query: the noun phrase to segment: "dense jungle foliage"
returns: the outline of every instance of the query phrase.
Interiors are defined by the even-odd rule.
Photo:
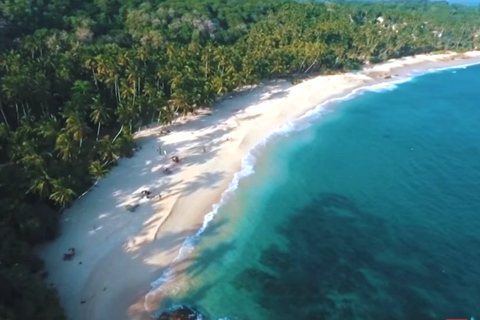
[[[154,122],[169,124],[177,115],[192,112],[198,107],[211,106],[217,97],[243,85],[257,83],[264,79],[311,73],[321,73],[359,68],[364,62],[378,62],[392,58],[439,50],[464,50],[477,48],[480,41],[480,15],[477,9],[437,3],[417,2],[369,4],[349,3],[309,3],[245,0],[1,0],[0,6],[0,320],[28,319],[47,320],[65,319],[54,290],[48,288],[39,275],[43,264],[32,252],[32,245],[55,238],[58,232],[57,222],[60,209],[70,204],[98,178],[104,176],[120,157],[131,155],[133,144],[132,133],[142,126]]]

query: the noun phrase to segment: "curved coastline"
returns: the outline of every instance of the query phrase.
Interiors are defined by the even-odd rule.
[[[413,76],[455,68],[461,68],[480,63],[480,52],[463,54],[425,55],[391,61],[356,73],[315,77],[296,86],[275,82],[225,102],[221,109],[207,121],[206,116],[175,126],[169,136],[159,137],[157,129],[147,129],[137,135],[144,149],[156,146],[160,142],[171,153],[183,152],[187,162],[171,180],[168,188],[178,187],[169,198],[123,223],[119,226],[108,230],[111,236],[99,236],[93,240],[77,240],[87,236],[84,230],[73,234],[85,254],[85,259],[91,258],[92,264],[87,268],[81,269],[68,265],[60,272],[57,261],[63,247],[68,242],[65,235],[55,242],[39,249],[52,276],[52,281],[58,288],[70,319],[104,319],[107,314],[112,318],[125,319],[150,319],[149,314],[162,298],[162,289],[167,285],[170,290],[175,290],[175,282],[181,280],[182,270],[189,261],[178,261],[190,254],[196,238],[201,235],[221,205],[226,202],[242,178],[252,174],[255,160],[254,154],[272,137],[300,129],[315,119],[333,103],[350,99],[366,91],[394,89],[395,83],[407,81]],[[226,166],[221,175],[212,180],[211,176],[191,190],[191,184],[182,184],[181,180],[196,177],[215,168],[219,173],[222,166]],[[188,162],[189,158],[200,157],[198,149],[205,141],[216,141],[214,156],[192,163]],[[87,209],[93,198],[103,197],[95,190],[73,207]],[[117,203],[110,203],[110,207],[121,207],[130,195],[138,189],[130,188]],[[138,184],[142,187],[154,185],[159,189],[166,188],[165,183],[157,185],[143,181]],[[73,285],[68,281],[72,274],[84,272]],[[105,185],[113,182],[107,177],[98,189],[114,190]],[[151,172],[169,159],[156,157],[157,165],[152,167]],[[332,88],[328,93],[316,94],[315,90]],[[122,226],[132,228],[127,232],[116,234]],[[106,241],[100,247],[88,248],[99,241]],[[132,171],[131,162],[125,161],[126,171]],[[72,216],[74,208],[66,219],[83,219]],[[385,79],[385,74],[398,74],[392,78]],[[256,127],[265,121],[266,125],[261,130]],[[216,120],[229,125],[216,129],[220,124]],[[74,230],[75,226],[70,223],[67,231]],[[230,135],[239,140],[225,140]],[[92,221],[82,222],[90,228]],[[235,99],[244,99],[238,104],[233,103]],[[193,134],[192,129],[206,132]],[[79,299],[85,299],[86,304],[79,304]],[[147,228],[152,220],[155,228]],[[144,163],[149,161],[137,155]],[[176,231],[180,234],[170,240]],[[148,283],[152,284],[153,290],[149,290]],[[215,188],[208,186],[213,181]],[[113,286],[113,281],[122,282]],[[188,219],[183,216],[189,211]],[[250,99],[255,94],[258,99]],[[262,93],[267,97],[262,100]]]
[[[270,132],[266,137],[256,143],[242,160],[241,169],[235,173],[233,178],[226,189],[222,194],[219,202],[213,205],[212,210],[205,215],[202,226],[194,235],[186,238],[176,258],[172,262],[173,266],[183,259],[194,250],[194,246],[198,239],[206,229],[210,223],[217,214],[219,209],[226,203],[238,187],[241,180],[255,173],[255,169],[256,158],[253,153],[261,152],[261,148],[265,146],[272,138],[283,135],[287,135],[294,131],[302,130],[312,122],[319,118],[330,104],[338,103],[352,99],[368,91],[379,92],[387,90],[394,90],[398,85],[412,80],[417,77],[432,73],[455,69],[463,69],[480,64],[480,60],[475,62],[438,68],[415,70],[408,74],[390,81],[376,83],[356,88],[343,96],[331,98],[321,103],[305,113],[305,114],[286,123]],[[174,268],[170,267],[164,271],[161,277],[151,283],[152,290],[145,296],[145,308],[148,309],[150,304],[149,300],[159,294],[162,295],[162,285],[171,282],[175,282],[175,273]],[[163,310],[157,310],[153,315],[157,315]]]

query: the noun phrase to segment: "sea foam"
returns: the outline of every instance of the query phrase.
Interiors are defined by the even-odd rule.
[[[438,72],[450,70],[459,69],[465,69],[469,67],[475,66],[480,64],[480,62],[472,62],[474,63],[469,63],[453,66],[446,67],[440,68],[433,68],[429,69],[425,72],[422,73],[422,74]]]

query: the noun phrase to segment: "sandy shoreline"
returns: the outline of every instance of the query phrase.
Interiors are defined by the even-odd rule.
[[[161,299],[162,294],[151,294],[146,304],[145,297],[150,290],[150,283],[159,278],[177,255],[184,240],[201,228],[204,217],[220,199],[236,172],[240,170],[242,160],[255,145],[280,126],[303,115],[325,101],[345,95],[360,87],[399,80],[427,70],[480,62],[480,51],[464,54],[423,55],[395,60],[368,68],[360,72],[316,77],[293,86],[287,81],[270,82],[221,102],[210,111],[172,126],[170,135],[160,135],[160,128],[145,129],[135,135],[140,149],[132,159],[122,159],[117,167],[92,190],[65,212],[61,219],[62,235],[54,242],[38,248],[40,255],[44,258],[49,275],[48,281],[57,288],[69,320],[150,319],[150,313]],[[162,194],[162,199],[138,199],[138,193],[147,188],[155,195]],[[71,261],[62,261],[62,255],[69,247],[76,247],[77,256]],[[140,203],[134,213],[125,209],[126,204]],[[173,165],[169,158],[174,155],[180,156],[181,163]],[[168,176],[161,171],[167,165],[174,171]],[[181,270],[184,266],[179,265],[175,267]],[[176,289],[169,284],[169,290]]]

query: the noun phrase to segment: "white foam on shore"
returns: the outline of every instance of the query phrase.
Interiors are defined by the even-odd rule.
[[[240,181],[256,172],[254,169],[256,161],[255,155],[260,148],[264,146],[273,138],[285,135],[308,128],[314,121],[332,109],[325,106],[335,103],[350,100],[366,92],[381,92],[394,90],[401,84],[412,81],[416,77],[431,73],[454,69],[465,69],[471,66],[479,65],[480,62],[466,64],[435,69],[429,69],[416,73],[410,77],[405,77],[397,79],[393,78],[389,81],[357,88],[345,95],[338,97],[331,98],[320,104],[295,120],[289,121],[273,131],[263,139],[256,143],[244,158],[242,159],[240,171],[236,173],[226,189],[222,194],[219,202],[213,206],[211,211],[204,216],[202,227],[193,235],[186,238],[181,247],[177,256],[172,262],[172,266],[184,259],[193,251],[201,236],[220,209],[230,198],[238,187]],[[161,277],[151,283],[152,290],[146,295],[145,302],[145,308],[148,310],[147,306],[149,298],[156,293],[168,288],[170,292],[174,293],[179,289],[173,284],[175,280],[174,268],[168,267],[163,273]],[[152,317],[159,316],[160,310],[153,312]]]
[[[457,69],[465,69],[472,66],[480,65],[480,62],[471,62],[473,63],[468,63],[459,65],[446,67],[440,68],[432,68],[427,70],[426,72],[420,73],[420,75],[430,73],[440,72],[443,71]]]

